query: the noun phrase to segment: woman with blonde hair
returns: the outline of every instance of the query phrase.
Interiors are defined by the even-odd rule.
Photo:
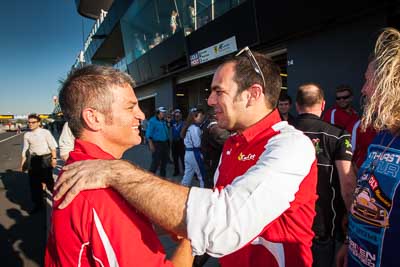
[[[400,235],[400,142],[399,135],[400,131],[400,32],[393,28],[385,28],[379,36],[376,43],[373,57],[365,74],[366,81],[361,92],[368,98],[364,111],[362,122],[362,129],[372,126],[378,133],[368,149],[368,154],[358,173],[358,178],[352,205],[349,212],[348,241],[338,254],[337,266],[369,266],[384,267],[399,266],[397,258],[398,250],[397,246]]]
[[[202,131],[200,127],[205,118],[205,114],[203,110],[196,108],[192,108],[187,118],[185,125],[182,129],[181,135],[184,139],[185,151],[184,162],[185,166],[184,171],[184,175],[181,184],[185,186],[191,186],[192,179],[195,173],[202,189],[204,185],[205,170],[204,168],[203,157],[201,153],[201,137]]]

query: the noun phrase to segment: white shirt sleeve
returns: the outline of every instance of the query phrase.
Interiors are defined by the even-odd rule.
[[[29,148],[28,136],[26,135],[29,133],[25,133],[23,139],[23,145],[22,154],[22,158],[26,158],[26,153]]]
[[[55,139],[49,130],[44,129],[46,132],[45,136],[47,144],[50,150],[54,150],[58,147],[57,143]]]
[[[221,191],[192,187],[189,196],[187,206],[187,225],[188,237],[191,241],[193,254],[200,255],[206,252],[214,257],[221,257],[237,250],[244,246],[260,233],[264,227],[273,221],[290,207],[290,202],[293,201],[301,183],[310,170],[315,157],[315,150],[310,140],[300,132],[293,131],[283,132],[270,139],[256,164],[249,169],[244,175],[236,177],[233,182]]]
[[[74,146],[75,137],[73,135],[68,125],[68,122],[66,122],[63,127],[59,140],[60,155],[63,156],[65,156],[69,154],[69,152],[73,150]]]

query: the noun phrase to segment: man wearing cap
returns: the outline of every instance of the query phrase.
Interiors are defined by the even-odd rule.
[[[165,120],[165,115],[168,110],[164,107],[159,107],[156,111],[156,115],[149,119],[148,126],[146,132],[146,138],[148,141],[149,147],[152,153],[152,160],[151,165],[149,170],[154,173],[158,172],[157,171],[158,167],[160,167],[160,176],[165,177],[166,175],[166,165],[168,160],[169,150],[169,132],[168,127]]]
[[[173,113],[173,118],[170,125],[171,125],[172,131],[172,143],[171,147],[173,160],[174,164],[174,171],[173,176],[178,176],[180,173],[180,169],[179,162],[181,162],[182,166],[183,169],[184,167],[184,161],[185,149],[184,145],[183,140],[180,133],[183,127],[184,123],[182,119],[182,114],[180,109],[175,109]]]

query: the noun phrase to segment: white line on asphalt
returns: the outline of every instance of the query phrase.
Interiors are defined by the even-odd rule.
[[[22,133],[18,134],[16,134],[12,136],[2,140],[0,140],[0,144],[1,143],[13,138],[14,137],[21,135]]]

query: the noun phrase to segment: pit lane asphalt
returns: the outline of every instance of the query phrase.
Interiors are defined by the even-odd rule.
[[[14,132],[0,133],[0,249],[0,265],[10,267],[16,266],[33,267],[43,266],[43,257],[46,238],[46,215],[45,211],[30,215],[26,212],[32,208],[27,174],[23,173],[19,171],[23,138],[23,135],[18,135]]]

